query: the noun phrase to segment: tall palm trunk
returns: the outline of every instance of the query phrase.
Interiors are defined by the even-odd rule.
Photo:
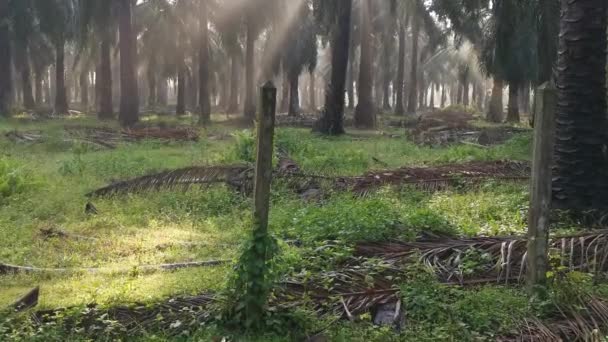
[[[296,72],[291,72],[289,76],[289,109],[288,116],[297,116],[300,110],[299,105],[299,98],[300,100],[299,92],[299,74]]]
[[[354,110],[355,106],[355,91],[354,87],[355,71],[355,44],[352,33],[351,31],[350,44],[349,42],[348,63],[346,81],[346,90],[348,98],[348,109]]]
[[[168,104],[168,92],[167,79],[163,77],[158,78],[157,89],[157,102],[161,107],[166,108]]]
[[[231,75],[230,86],[229,105],[227,111],[229,113],[235,113],[238,111],[239,103],[239,72],[238,57],[236,53],[234,53],[231,58]]]
[[[21,82],[23,97],[23,104],[26,109],[32,109],[35,107],[35,103],[32,91],[31,72],[28,55],[28,49],[27,42],[24,42],[16,44],[15,43],[18,62],[18,67],[20,74],[21,78]]]
[[[111,37],[110,33],[104,33],[101,44],[100,51],[100,57],[99,72],[96,76],[96,83],[98,83],[98,97],[99,95],[98,104],[98,113],[97,115],[99,119],[104,120],[112,119],[114,116],[113,102],[112,79],[111,50]]]
[[[329,135],[339,135],[344,133],[343,117],[344,113],[344,95],[347,68],[349,55],[350,29],[352,5],[352,0],[343,0],[337,3],[338,9],[337,25],[332,35],[331,42],[332,53],[331,56],[331,79],[327,87],[325,95],[325,107],[321,118],[316,127],[321,133]]]
[[[199,27],[201,40],[199,50],[199,106],[200,112],[199,123],[205,125],[211,122],[211,108],[209,90],[209,43],[208,20],[208,4],[207,0],[200,1],[200,8]]]
[[[35,67],[34,74],[34,94],[35,102],[36,106],[41,106],[43,103],[44,94],[43,93],[43,73],[44,73],[39,67]]]
[[[157,105],[157,87],[156,60],[155,56],[151,56],[151,58],[148,63],[147,70],[148,94],[148,106],[153,107]]]
[[[119,14],[120,55],[120,87],[121,93],[119,119],[121,125],[127,127],[132,126],[139,121],[139,105],[137,79],[135,64],[136,44],[135,37],[133,32],[132,13],[132,0],[120,0],[121,7]]]
[[[420,29],[420,19],[414,14],[412,18],[412,52],[410,76],[410,83],[408,102],[408,113],[413,114],[416,112],[418,84],[418,58],[419,60],[418,51],[418,44]]]
[[[519,103],[519,97],[520,87],[518,82],[511,82],[509,85],[509,100],[508,105],[507,122],[518,123],[520,122]]]
[[[361,37],[361,50],[358,89],[358,96],[359,100],[354,115],[354,122],[356,127],[363,128],[371,128],[375,127],[376,117],[372,93],[373,82],[372,63],[373,65],[372,48],[371,17],[370,19],[371,4],[370,0],[362,0],[360,8],[361,25],[360,29]]]
[[[441,99],[440,108],[444,108],[446,103],[446,87],[445,83],[441,85]]]
[[[66,89],[65,82],[65,40],[63,34],[64,33],[60,33],[56,43],[56,50],[55,73],[55,104],[54,109],[56,114],[68,114],[68,105]]]
[[[389,23],[385,24],[383,35],[385,40],[382,45],[383,45],[383,73],[382,77],[383,99],[383,110],[387,112],[391,110],[390,91],[390,85],[392,77],[391,68],[391,54],[394,47],[394,41],[393,37],[394,27],[394,22],[392,17]]]
[[[185,90],[186,80],[186,73],[185,66],[184,62],[180,62],[178,67],[177,88],[177,96],[176,115],[184,115],[186,112]]]
[[[10,115],[10,111],[12,90],[12,72],[11,65],[12,65],[10,37],[10,26],[8,18],[9,14],[9,0],[0,0],[0,117],[5,117]]]
[[[85,69],[81,70],[79,77],[80,95],[82,109],[86,111],[89,105],[89,95],[88,90],[89,88],[88,71],[85,67]]]
[[[309,87],[309,103],[310,109],[314,112],[316,112],[317,108],[316,93],[316,78],[314,70],[311,70],[309,74],[310,78]]]
[[[255,117],[256,107],[254,97],[254,52],[256,36],[255,35],[254,19],[251,14],[248,14],[246,22],[247,20],[246,57],[246,83],[244,111],[244,117],[248,120],[253,121]]]
[[[469,85],[468,78],[465,78],[463,84],[462,83],[463,90],[463,94],[462,104],[465,106],[469,106],[470,104],[470,89]]]
[[[607,19],[606,15],[608,4],[605,0],[583,0],[577,1],[561,0],[561,17],[556,81],[558,92],[556,128],[555,160],[553,182],[554,207],[577,210],[605,209],[608,204],[608,185],[606,171],[608,167],[605,151],[607,122],[606,117],[606,79]]]
[[[396,84],[394,85],[396,94],[395,115],[403,116],[405,111],[404,102],[404,85],[405,63],[405,58],[406,32],[404,23],[399,23],[399,41],[398,52],[397,69],[397,73]]]
[[[488,109],[487,117],[487,121],[495,123],[500,123],[503,119],[503,81],[500,79],[495,77],[493,81],[493,87],[491,95],[490,103]]]

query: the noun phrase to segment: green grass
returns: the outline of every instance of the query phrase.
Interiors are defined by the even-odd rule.
[[[43,267],[102,267],[110,271],[101,273],[51,274],[0,276],[0,309],[36,285],[41,287],[40,309],[84,305],[94,302],[103,305],[134,302],[153,302],[174,296],[222,290],[231,274],[231,266],[142,274],[138,272],[118,273],[110,270],[140,265],[215,259],[237,259],[240,246],[249,235],[251,200],[223,186],[179,192],[163,191],[94,200],[99,215],[85,215],[86,193],[112,181],[139,176],[152,172],[188,166],[251,161],[253,138],[250,131],[238,131],[222,125],[203,131],[199,142],[165,144],[152,141],[121,145],[115,150],[99,151],[62,142],[62,130],[65,125],[100,125],[94,119],[80,118],[28,124],[17,120],[0,122],[0,133],[12,130],[43,130],[50,138],[41,144],[15,144],[0,136],[0,262]],[[302,240],[305,248],[282,247],[287,263],[293,265],[299,263],[302,255],[325,240],[336,239],[348,246],[359,240],[413,239],[423,231],[465,235],[523,233],[527,190],[521,185],[488,182],[470,191],[456,190],[431,194],[406,187],[402,189],[383,189],[364,198],[354,198],[349,194],[332,193],[321,203],[304,202],[280,183],[273,190],[270,223],[272,231],[280,238]],[[374,158],[392,167],[430,165],[477,160],[529,159],[530,135],[518,135],[506,144],[486,149],[462,145],[445,148],[420,147],[406,140],[400,131],[389,129],[384,133],[357,131],[335,139],[318,136],[305,129],[278,129],[276,146],[287,151],[305,172],[347,175],[358,175],[373,169],[383,168]],[[331,331],[334,340],[379,340],[394,333],[364,325],[344,329],[341,324]],[[57,227],[69,232],[95,238],[97,240],[45,239],[40,235],[40,228]],[[203,341],[217,332],[210,328],[199,333]],[[283,339],[271,336],[264,340]]]

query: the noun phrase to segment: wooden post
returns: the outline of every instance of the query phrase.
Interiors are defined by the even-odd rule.
[[[254,219],[255,229],[265,234],[267,230],[269,209],[270,187],[272,175],[273,143],[275,120],[277,90],[270,80],[261,89],[261,107],[258,113],[257,142],[257,150],[255,176],[254,191]]]
[[[527,258],[527,281],[530,292],[534,293],[543,288],[546,282],[546,274],[548,267],[548,248],[549,222],[552,192],[552,175],[553,153],[555,134],[555,114],[557,106],[557,91],[554,85],[550,83],[545,83],[537,89],[533,151],[532,174],[530,189],[530,198]]]
[[[253,231],[253,237],[251,246],[241,258],[246,258],[240,261],[246,264],[245,274],[242,285],[246,288],[246,293],[243,299],[245,304],[245,324],[247,328],[258,328],[262,318],[267,300],[269,288],[266,277],[268,272],[268,262],[271,257],[273,247],[268,231],[268,225],[270,194],[272,175],[273,142],[276,106],[276,89],[272,82],[268,82],[260,90],[261,101],[257,116],[257,149],[254,186]]]

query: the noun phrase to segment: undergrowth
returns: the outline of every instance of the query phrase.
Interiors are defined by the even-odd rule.
[[[92,119],[66,119],[42,123],[0,122],[0,130],[24,129],[41,130],[49,136],[44,142],[35,144],[15,144],[0,137],[0,237],[0,262],[45,267],[134,267],[129,274],[44,274],[0,276],[0,307],[5,307],[34,286],[41,285],[40,309],[67,307],[83,308],[91,302],[106,307],[118,304],[141,302],[148,305],[171,297],[223,291],[233,271],[231,266],[141,274],[136,265],[219,259],[236,259],[239,250],[250,234],[251,199],[227,186],[193,187],[187,191],[163,191],[127,195],[106,199],[87,199],[85,194],[107,183],[163,170],[189,166],[253,162],[255,140],[251,130],[236,131],[223,126],[201,131],[200,142],[170,143],[147,141],[135,144],[121,144],[116,150],[99,150],[63,142],[62,131],[65,125],[100,125]],[[324,188],[324,197],[306,202],[286,184],[275,182],[271,200],[270,229],[279,239],[279,259],[273,267],[277,274],[328,271],[352,257],[353,246],[357,241],[410,240],[425,234],[458,236],[465,235],[521,233],[525,225],[526,189],[519,185],[487,182],[473,189],[454,189],[433,194],[409,187],[397,188],[387,187],[363,197]],[[287,315],[275,315],[264,324],[273,325],[274,332],[263,336],[239,335],[215,324],[193,327],[187,336],[168,336],[164,332],[147,331],[138,336],[128,336],[129,340],[155,341],[178,340],[219,340],[225,335],[236,341],[283,341],[296,339],[321,330],[332,341],[409,341],[438,340],[452,336],[482,339],[511,328],[515,318],[532,313],[519,291],[500,288],[465,290],[445,287],[425,278],[421,272],[420,278],[402,286],[403,302],[411,316],[401,335],[390,328],[374,327],[368,314],[356,324],[334,322],[336,318],[318,318],[307,308],[300,308]],[[328,138],[312,134],[308,129],[277,129],[275,144],[276,152],[287,153],[304,172],[337,175],[359,175],[374,169],[429,165],[477,160],[529,160],[530,136],[522,133],[503,145],[485,149],[462,145],[443,148],[422,147],[409,142],[397,130],[375,133],[357,131],[344,136]],[[5,336],[15,340],[86,340],[91,338],[60,324],[36,327],[24,317],[5,313],[0,316],[0,341]],[[96,239],[82,240],[43,237],[39,229],[52,227]],[[115,332],[100,331],[95,339],[125,338],[119,330]],[[91,200],[99,213],[95,215],[84,212],[85,204]],[[513,308],[513,316],[508,318],[498,309]]]

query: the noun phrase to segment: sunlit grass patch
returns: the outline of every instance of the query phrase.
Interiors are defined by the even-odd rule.
[[[459,192],[445,192],[433,194],[428,207],[433,211],[443,214],[465,235],[484,235],[489,236],[498,235],[523,234],[527,228],[527,220],[528,192],[525,184],[502,184],[492,181],[484,183],[477,191]]]

